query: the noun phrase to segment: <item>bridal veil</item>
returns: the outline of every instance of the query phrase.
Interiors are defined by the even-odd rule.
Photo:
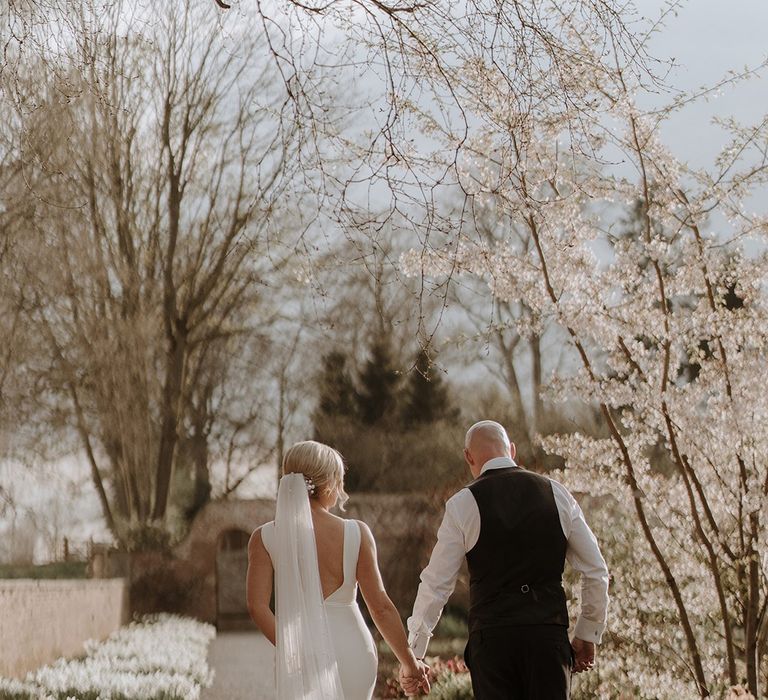
[[[278,700],[344,700],[334,647],[330,636],[319,573],[315,535],[306,483],[303,474],[290,472],[282,477],[278,490],[275,529],[276,550],[278,554],[275,569],[276,625],[276,676]]]

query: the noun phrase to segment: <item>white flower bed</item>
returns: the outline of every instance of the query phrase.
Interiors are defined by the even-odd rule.
[[[0,679],[0,700],[198,700],[202,688],[211,684],[213,675],[207,664],[207,648],[216,630],[210,625],[186,618],[164,614],[149,617],[121,629],[102,642],[90,641],[86,643],[86,655],[82,658],[71,660],[62,659],[29,674],[23,682]]]

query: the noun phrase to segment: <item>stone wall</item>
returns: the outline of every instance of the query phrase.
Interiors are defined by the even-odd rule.
[[[22,580],[0,580],[0,676],[21,678],[26,673],[63,656],[74,656],[82,653],[84,642],[89,639],[103,639],[127,622],[128,610],[127,585],[123,579],[86,580]]]

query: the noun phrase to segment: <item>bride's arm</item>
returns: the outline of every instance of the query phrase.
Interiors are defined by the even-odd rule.
[[[417,661],[412,650],[409,646],[405,630],[400,616],[385,589],[378,566],[375,541],[369,527],[358,520],[362,536],[357,568],[357,579],[367,607],[375,625],[409,676],[420,676],[422,667]]]
[[[246,589],[247,605],[250,616],[267,639],[274,645],[275,641],[275,618],[270,606],[273,584],[273,568],[271,560],[262,540],[260,528],[253,532],[248,545],[248,565],[246,583]]]

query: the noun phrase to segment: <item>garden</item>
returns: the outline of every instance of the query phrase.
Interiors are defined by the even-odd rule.
[[[763,383],[768,355],[768,60],[765,49],[768,3],[655,0],[541,0],[258,2],[219,0],[149,3],[138,0],[11,0],[0,4],[0,422],[0,578],[73,579],[126,577],[132,613],[175,612],[211,621],[247,616],[242,593],[217,582],[244,580],[247,539],[257,520],[244,517],[227,536],[188,546],[197,519],[211,511],[241,511],[272,498],[282,457],[293,442],[314,437],[344,454],[351,510],[375,532],[389,592],[405,618],[436,524],[430,519],[468,477],[461,455],[464,429],[483,417],[500,421],[516,444],[518,464],[564,483],[582,506],[611,571],[609,624],[595,671],[574,677],[573,697],[666,700],[765,697],[768,679],[768,398]],[[0,682],[0,698],[61,700],[196,699],[212,677],[205,656],[214,628],[179,616],[142,617],[76,658],[26,671],[72,651],[58,646],[44,660],[23,646],[21,630],[44,641],[74,627],[35,606],[28,598],[7,608],[29,617],[0,630],[0,662],[22,649],[29,663]],[[431,648],[435,698],[472,697],[461,656],[467,629],[455,609],[443,618]],[[397,697],[394,660],[382,645],[379,693]],[[67,540],[99,544],[87,565],[72,559]],[[59,605],[80,622],[107,618]],[[356,504],[381,497],[379,510]]]

